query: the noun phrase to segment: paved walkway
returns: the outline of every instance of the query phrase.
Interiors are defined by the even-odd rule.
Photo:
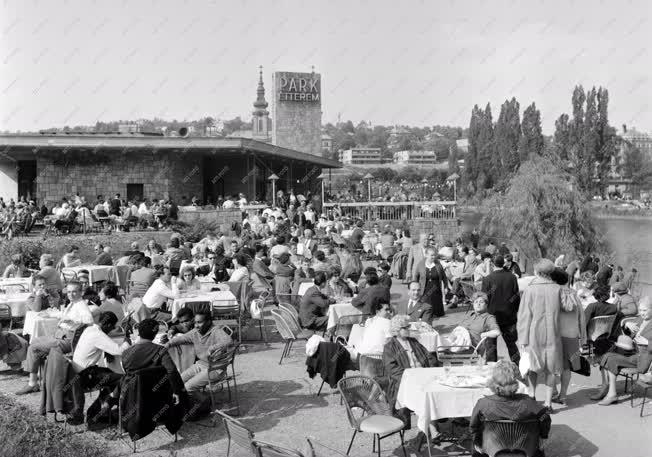
[[[283,343],[275,342],[268,347],[259,343],[247,345],[236,361],[241,408],[241,420],[254,431],[259,439],[299,448],[303,446],[305,435],[344,453],[352,433],[338,395],[326,386],[319,397],[315,396],[320,384],[320,379],[309,380],[305,370],[303,344],[297,344],[291,355],[279,367],[278,362]],[[589,400],[588,396],[600,378],[596,371],[590,378],[574,375],[567,406],[554,413],[551,437],[545,444],[546,456],[575,457],[643,457],[651,455],[652,443],[652,403],[648,405],[648,418],[638,418],[638,409],[631,409],[627,401],[604,408]],[[177,443],[164,431],[158,430],[138,443],[139,455],[145,457],[166,456],[189,457],[226,457],[227,441],[223,427],[208,427],[193,423],[183,425]],[[113,428],[99,434],[106,438],[107,447],[116,455],[131,455],[129,444],[113,439]],[[371,456],[372,437],[359,434],[351,452],[352,456]],[[24,383],[26,378],[0,374],[0,391],[12,393]],[[464,310],[456,310],[439,321],[438,330],[443,333],[450,331],[463,316]],[[383,455],[401,455],[398,436],[383,440]],[[460,448],[443,446],[433,450],[433,455],[447,455]],[[36,408],[39,401],[38,394],[18,399]],[[404,297],[404,286],[395,285],[392,290],[396,297]],[[232,457],[251,456],[239,448],[231,448]],[[417,433],[413,428],[407,435],[408,440]],[[326,451],[319,457],[329,457],[334,454]],[[76,431],[83,432],[84,427],[72,427]],[[505,354],[505,348],[500,344],[499,350]],[[210,425],[206,419],[203,424]]]

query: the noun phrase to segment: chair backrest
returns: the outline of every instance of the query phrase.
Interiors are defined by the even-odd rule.
[[[483,431],[482,440],[484,452],[491,457],[511,455],[520,455],[514,452],[519,452],[527,457],[533,457],[540,448],[540,429],[539,420],[533,420],[516,422],[508,420],[486,421],[483,424]]]
[[[62,268],[61,273],[63,277],[65,283],[67,283],[73,280],[77,280],[77,274],[75,270],[68,268]]]
[[[301,332],[299,322],[297,317],[291,312],[287,308],[279,307],[276,311],[280,313],[283,317],[286,322],[289,326],[291,331],[296,335]]]
[[[369,314],[356,314],[354,315],[347,315],[339,317],[336,327],[334,335],[336,337],[341,337],[347,339],[350,335],[352,328],[354,324],[358,324],[363,325],[370,316]]]
[[[225,372],[229,365],[233,365],[234,363],[238,348],[238,345],[230,345],[212,353],[208,357],[208,377],[210,381],[217,380]]]
[[[335,456],[345,457],[346,455],[327,446],[317,441],[311,437],[306,437],[306,440],[312,453],[312,457],[337,457]]]
[[[254,457],[259,457],[260,455],[256,449],[254,433],[239,421],[216,409],[215,414],[219,415],[222,419],[228,439],[244,449],[250,452],[250,455]]]
[[[591,319],[587,327],[587,338],[591,341],[595,341],[599,337],[606,334],[607,335],[611,334],[614,323],[616,319],[616,315],[611,315],[607,316],[598,316]]]
[[[475,284],[473,282],[465,281],[460,281],[460,284],[466,298],[470,300],[472,295],[476,292]]]
[[[276,310],[272,310],[271,314],[276,326],[279,333],[284,340],[295,339],[294,335],[292,331],[280,312]]]
[[[298,312],[294,306],[290,304],[286,303],[279,303],[279,308],[282,308],[286,310],[294,316],[297,320],[298,321],[299,316]]]
[[[387,402],[385,394],[377,382],[372,378],[365,376],[352,376],[341,379],[338,383],[338,387],[347,410],[347,415],[351,426],[357,430],[359,429],[360,417],[356,417],[353,412],[353,408],[358,408],[362,409],[363,413],[370,415],[374,414],[391,416],[391,408]]]
[[[312,455],[307,455],[297,450],[286,448],[282,446],[275,444],[263,441],[255,440],[254,445],[259,453],[260,457],[312,457]]]
[[[211,303],[211,307],[213,318],[218,319],[223,319],[236,318],[239,314],[241,309],[240,305],[237,301],[229,300],[213,300]]]
[[[623,318],[620,322],[621,327],[623,327],[624,328],[627,323],[631,322],[635,322],[639,319],[636,317],[625,317],[627,318]]]
[[[9,322],[12,318],[11,307],[7,304],[0,304],[0,320],[9,320]]]
[[[7,293],[11,294],[12,293],[16,293],[27,292],[28,288],[25,284],[21,284],[3,283],[0,287],[3,290]]]
[[[205,301],[198,301],[196,302],[186,302],[185,306],[193,311],[193,315],[199,312],[212,312],[212,307],[211,302]]]

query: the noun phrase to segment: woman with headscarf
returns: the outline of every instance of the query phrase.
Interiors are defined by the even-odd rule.
[[[531,362],[528,374],[529,395],[534,398],[537,384],[545,383],[545,391],[544,406],[552,411],[551,405],[555,376],[561,375],[563,368],[561,335],[559,325],[559,316],[561,308],[561,297],[560,286],[550,278],[555,268],[553,262],[548,259],[540,259],[534,266],[535,277],[523,294],[518,312],[517,321],[518,342],[521,348],[522,359],[527,353]]]
[[[428,352],[426,348],[414,338],[410,336],[410,318],[406,315],[397,315],[392,318],[390,325],[390,333],[392,337],[385,345],[383,351],[383,362],[387,379],[387,400],[394,409],[401,380],[404,370],[410,368],[433,367],[440,366],[436,356]],[[411,424],[410,419],[410,412],[406,407],[393,413],[405,423],[405,429],[409,429]]]

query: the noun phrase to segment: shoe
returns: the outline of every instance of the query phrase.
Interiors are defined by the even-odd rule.
[[[32,393],[35,393],[40,391],[40,389],[38,385],[34,386],[30,386],[28,385],[25,387],[15,392],[15,395],[24,395]]]
[[[548,405],[550,406],[545,406],[544,408],[547,414],[552,415],[550,414],[554,414],[555,411],[554,410],[552,407],[553,406]]]
[[[618,401],[618,397],[616,396],[606,396],[597,404],[605,406],[610,405],[617,402]]]
[[[566,399],[557,395],[552,397],[552,402],[558,404],[562,405],[566,405]]]
[[[600,391],[599,391],[595,394],[588,397],[592,400],[596,401],[601,400],[607,395],[608,391],[608,386],[603,386]]]

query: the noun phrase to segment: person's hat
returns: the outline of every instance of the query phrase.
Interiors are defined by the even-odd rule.
[[[621,282],[618,282],[613,285],[613,292],[616,293],[626,293],[628,289],[627,288],[625,284]]]
[[[626,335],[620,335],[617,340],[616,344],[615,345],[620,348],[628,351],[632,351],[634,350],[634,346],[632,338]]]

